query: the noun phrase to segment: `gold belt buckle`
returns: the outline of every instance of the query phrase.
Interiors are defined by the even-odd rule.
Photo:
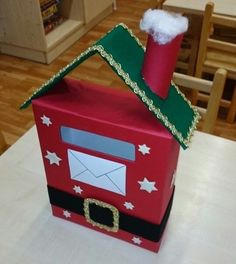
[[[94,226],[95,226],[110,232],[117,232],[119,228],[119,212],[117,208],[109,204],[96,199],[91,198],[87,198],[85,199],[84,200],[84,214],[87,222],[88,222]],[[111,227],[94,221],[90,216],[90,212],[89,208],[90,204],[94,204],[103,208],[107,208],[108,209],[112,212],[113,216],[113,226]]]

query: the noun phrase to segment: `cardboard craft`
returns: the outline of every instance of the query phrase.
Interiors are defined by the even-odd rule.
[[[195,109],[172,82],[170,87],[168,97],[164,100],[155,95],[145,83],[140,73],[144,54],[144,49],[138,40],[126,26],[118,25],[93,46],[89,48],[71,63],[56,74],[28,99],[22,106],[23,109],[32,102],[47,180],[50,203],[54,215],[99,231],[153,251],[158,251],[169,216],[174,194],[174,182],[180,146],[187,147],[199,116]],[[85,82],[64,78],[67,74],[90,56],[96,53],[100,54],[124,81],[130,87],[132,92],[125,92]]]
[[[49,189],[54,214],[65,219],[63,212],[67,210],[71,215],[68,219],[89,226],[84,216],[70,211],[70,206],[63,207],[60,203],[61,200],[66,200],[71,198],[56,198],[51,194],[59,190],[63,192],[58,197],[64,192],[73,196],[78,196],[84,199],[91,198],[105,202],[115,207],[118,211],[136,217],[130,223],[139,219],[146,221],[152,224],[161,225],[174,190],[174,186],[172,180],[176,170],[179,150],[179,144],[173,137],[138,100],[133,94],[74,80],[64,79],[48,93],[33,101],[33,107]],[[135,235],[143,242],[140,246],[155,250],[159,247],[159,241],[148,240],[144,242],[142,237],[126,230],[112,232],[102,228],[104,232],[131,242]],[[72,199],[71,204],[78,206],[79,202]],[[97,226],[90,224],[90,228],[101,229]],[[125,232],[124,236],[119,232]]]

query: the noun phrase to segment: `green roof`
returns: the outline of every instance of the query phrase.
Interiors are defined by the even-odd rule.
[[[32,100],[39,97],[44,94],[58,83],[71,71],[92,55],[99,54],[122,79],[127,85],[141,100],[163,125],[169,130],[184,149],[187,148],[198,121],[200,117],[196,107],[192,106],[190,102],[186,98],[179,90],[177,86],[172,82],[171,82],[167,99],[162,99],[152,92],[143,79],[141,73],[145,49],[140,42],[124,24],[120,24],[115,27],[102,38],[82,53],[69,64],[58,72],[38,89],[33,94],[29,99],[22,104],[21,109],[25,108],[30,104]]]

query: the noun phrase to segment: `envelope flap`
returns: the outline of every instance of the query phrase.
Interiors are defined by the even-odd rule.
[[[86,170],[85,166],[83,166],[83,164],[79,163],[79,162],[76,155],[76,152],[71,150],[68,150],[68,158],[70,166],[70,170],[72,177],[73,177],[81,173]],[[78,162],[79,164],[78,166]],[[74,165],[75,164],[77,165]]]
[[[109,173],[116,171],[125,166],[124,164],[119,163],[108,160],[94,156],[88,155],[84,153],[74,151],[74,153],[78,161],[89,171],[96,177],[100,177]]]

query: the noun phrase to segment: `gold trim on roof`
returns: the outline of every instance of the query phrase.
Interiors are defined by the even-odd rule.
[[[189,144],[194,131],[201,117],[196,107],[191,104],[191,103],[186,97],[179,89],[177,85],[172,80],[171,83],[176,89],[177,93],[180,95],[193,111],[194,113],[194,118],[187,134],[187,136],[185,140],[184,138],[180,132],[176,129],[174,125],[169,122],[168,117],[167,117],[161,113],[160,109],[156,107],[153,105],[153,101],[146,96],[144,91],[141,91],[136,82],[132,82],[132,81],[127,73],[120,75],[117,69],[117,73],[124,79],[125,83],[133,89],[134,93],[138,94],[141,98],[143,102],[147,104],[150,111],[154,113],[157,117],[157,118],[162,120],[163,122],[170,130],[179,140],[181,142],[186,146]],[[145,48],[140,41],[134,34],[131,29],[128,28],[124,23],[120,23],[115,27],[121,26],[128,31],[130,35],[134,38],[138,45],[145,51]],[[114,63],[117,64],[118,69],[119,68],[121,68],[120,64],[116,63],[113,58],[111,54],[107,54],[105,59],[110,60],[114,61],[112,64],[108,63],[115,68]],[[104,56],[100,53],[103,58]],[[103,53],[105,52],[103,48]],[[109,58],[107,57],[111,57],[111,59]]]
[[[115,69],[118,75],[122,77],[122,78],[128,86],[132,89],[134,93],[138,95],[144,103],[148,105],[149,110],[154,113],[157,118],[161,120],[164,124],[172,133],[172,134],[176,136],[180,142],[184,144],[187,147],[190,141],[191,137],[193,133],[196,128],[197,123],[200,118],[200,116],[198,112],[196,107],[192,106],[190,102],[185,96],[172,81],[172,84],[176,89],[178,93],[188,104],[193,111],[194,113],[194,119],[193,119],[191,127],[190,127],[186,138],[183,137],[182,133],[179,132],[176,128],[168,119],[168,117],[163,114],[162,114],[160,109],[153,105],[153,101],[146,96],[145,91],[142,91],[138,86],[136,82],[133,82],[129,76],[129,74],[124,71],[119,63],[118,63],[113,59],[112,55],[107,53],[101,45],[96,45],[90,48],[94,48],[91,50],[97,50],[102,57],[106,59],[111,66]]]
[[[138,95],[141,99],[148,107],[150,111],[154,113],[157,118],[162,121],[162,122],[171,132],[177,139],[187,147],[189,143],[200,117],[196,107],[192,106],[190,102],[174,83],[173,80],[171,83],[175,88],[177,92],[184,100],[194,112],[194,117],[186,138],[183,137],[182,133],[177,130],[175,126],[168,119],[168,117],[161,113],[161,110],[157,107],[153,105],[153,101],[146,96],[145,91],[143,91],[139,88],[136,82],[132,81],[128,73],[127,73],[122,69],[121,65],[114,60],[112,55],[107,53],[104,49],[102,45],[97,45],[95,44],[80,54],[80,55],[54,75],[33,93],[22,105],[26,104],[32,99],[41,91],[45,89],[45,90],[52,85],[55,79],[61,79],[61,76],[66,75],[69,71],[73,69],[74,64],[77,64],[82,59],[88,55],[92,52],[98,52],[109,64],[111,66],[115,69],[117,73],[133,91],[134,93]],[[128,31],[132,38],[134,38],[138,45],[144,50],[145,50],[142,44],[139,40],[133,33],[125,24],[121,23],[115,27],[121,26]]]
[[[44,83],[37,89],[35,90],[31,96],[26,99],[22,105],[26,104],[29,101],[35,98],[33,97],[38,94],[38,93],[46,88],[52,84],[55,80],[55,79],[60,78],[62,74],[63,74],[71,67],[79,61],[84,57],[89,54],[92,50],[93,46],[91,47],[90,47],[86,50],[83,52],[77,57],[63,68],[61,69],[48,80]]]

